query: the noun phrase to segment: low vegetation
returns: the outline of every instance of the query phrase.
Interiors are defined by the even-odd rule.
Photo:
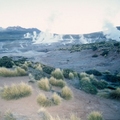
[[[52,76],[49,80],[49,81],[51,85],[61,87],[61,88],[65,86],[66,85],[65,81],[64,81],[61,79],[57,79],[53,77]]]
[[[71,71],[69,74],[69,79],[74,79],[74,75]]]
[[[0,58],[0,67],[12,68],[14,64],[12,59],[6,56],[2,56],[4,57]]]
[[[67,100],[70,100],[73,96],[73,94],[71,90],[68,86],[64,86],[66,87],[63,87],[61,93],[61,97],[62,97]]]
[[[10,86],[4,86],[4,87],[1,93],[2,98],[7,99],[5,100],[17,99],[31,95],[32,91],[32,87],[25,83],[21,82],[20,84],[13,84]]]
[[[16,120],[16,119],[12,113],[11,111],[6,111],[5,116],[4,114],[4,119],[7,120]]]
[[[19,67],[17,67],[14,69],[9,69],[2,67],[0,69],[0,76],[7,77],[20,76],[26,76],[27,74],[27,72],[23,69]]]
[[[110,92],[109,96],[110,98],[120,100],[120,87],[118,88],[117,89]]]
[[[62,98],[56,93],[54,93],[52,97],[52,100],[55,105],[59,105],[62,101]]]
[[[91,112],[88,116],[88,120],[103,120],[103,118],[100,112],[95,111]]]
[[[52,102],[52,101],[48,99],[45,95],[46,94],[40,93],[37,97],[37,102],[40,106],[44,107],[51,106]]]
[[[54,70],[51,74],[54,78],[59,79],[64,79],[63,72],[58,68]]]
[[[38,87],[43,90],[48,91],[50,90],[50,84],[48,78],[41,78],[38,82]]]

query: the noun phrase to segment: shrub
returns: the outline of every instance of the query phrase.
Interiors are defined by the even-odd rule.
[[[69,78],[72,79],[74,78],[74,75],[71,71],[69,74]]]
[[[91,82],[93,85],[99,89],[103,89],[107,87],[108,83],[106,81],[102,80],[98,81],[97,79],[92,79]]]
[[[80,82],[80,86],[82,90],[88,93],[95,94],[97,94],[97,88],[93,85],[92,84],[89,78],[90,77],[85,77],[81,79]]]
[[[49,91],[50,90],[50,86],[48,78],[41,78],[39,82],[38,80],[38,84],[39,88],[43,89],[41,90]]]
[[[5,120],[16,120],[16,119],[11,112],[12,111],[7,111],[4,116]]]
[[[52,97],[53,103],[56,105],[60,104],[62,99],[61,98],[58,94],[54,93]]]
[[[73,94],[70,88],[66,86],[63,88],[62,87],[61,95],[64,99],[68,100],[72,98],[73,96]]]
[[[13,68],[11,67],[15,64],[14,63],[11,58],[10,58],[6,56],[5,56],[1,58],[0,61],[0,67]]]
[[[103,120],[103,118],[101,114],[102,113],[96,112],[98,111],[95,111],[91,112],[88,116],[88,120]]]
[[[42,67],[43,72],[48,73],[46,74],[51,74],[53,70],[54,72],[55,69],[54,68],[46,65],[41,65]]]
[[[70,116],[70,120],[82,120],[75,115],[75,114],[71,114]]]
[[[49,81],[51,85],[61,87],[61,88],[65,86],[66,83],[64,83],[66,82],[61,79],[57,80],[56,78],[52,77],[51,77]]]
[[[91,70],[86,71],[87,74],[92,74],[97,76],[101,76],[103,74],[97,70],[93,69]]]
[[[120,100],[120,88],[116,88],[118,89],[111,91],[113,92],[110,92],[109,96],[110,98]]]
[[[42,93],[37,96],[37,101],[40,106],[46,107],[51,105],[52,104],[51,100],[47,99],[47,96],[46,98],[45,94]]]
[[[69,75],[70,71],[72,74],[74,71],[70,69],[64,69],[63,71],[63,75],[64,77],[69,79]]]
[[[32,87],[25,83],[21,82],[20,84],[13,84],[10,86],[9,87],[7,86],[4,87],[2,93],[1,94],[3,98],[7,100],[14,99],[18,99],[22,97],[29,96],[32,92]]]
[[[23,76],[27,75],[27,72],[23,69],[19,67],[15,68],[14,70],[10,69],[8,69],[3,67],[1,68],[0,69],[0,76],[8,77],[17,76]]]
[[[51,74],[54,78],[59,79],[64,79],[63,72],[58,68],[54,70]]]

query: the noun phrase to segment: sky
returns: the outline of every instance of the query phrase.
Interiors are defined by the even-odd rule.
[[[0,27],[7,28],[5,27],[12,26],[19,26],[27,28],[31,28],[31,27],[40,29],[42,31],[48,31],[52,33],[67,34],[76,34],[89,33],[98,31],[102,30],[103,27],[107,20],[115,26],[120,26],[120,0],[0,0]]]

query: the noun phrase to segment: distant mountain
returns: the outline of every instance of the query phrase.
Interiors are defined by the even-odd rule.
[[[1,27],[0,26],[0,31],[3,31],[5,29]]]
[[[33,34],[33,33],[35,30],[38,35],[41,31],[39,29],[35,28],[25,28],[18,26],[9,26],[11,27],[7,27],[7,28],[3,30],[1,26],[0,29],[0,41],[11,40],[23,40],[24,38],[24,34],[28,33]]]
[[[14,31],[18,32],[16,31],[23,32],[30,32],[30,33],[34,31],[36,31],[38,34],[40,31],[40,30],[36,28],[25,28],[18,26],[13,26],[11,27],[12,26],[8,27],[7,26],[6,31],[12,31],[16,32]]]

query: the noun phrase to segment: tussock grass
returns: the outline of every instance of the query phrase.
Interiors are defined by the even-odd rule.
[[[32,87],[25,83],[21,82],[20,84],[13,84],[10,86],[4,86],[4,87],[1,94],[2,98],[7,99],[5,100],[17,99],[31,95],[32,91]]]
[[[37,64],[33,67],[35,67],[35,69],[42,71],[42,68],[41,64]]]
[[[88,74],[84,72],[81,72],[80,75],[80,79],[82,79],[84,77],[88,77]]]
[[[61,79],[57,79],[53,77],[52,76],[49,80],[49,81],[51,85],[61,87],[61,88],[65,86],[66,85],[65,81],[64,81]]]
[[[54,70],[51,74],[54,78],[59,79],[64,79],[63,72],[58,68]]]
[[[37,102],[40,106],[44,107],[51,106],[52,105],[52,101],[48,99],[45,95],[46,94],[40,93],[37,97]]]
[[[68,86],[66,86],[62,88],[61,95],[64,99],[68,100],[72,98],[73,96],[73,94],[71,90]]]
[[[55,120],[50,114],[50,113],[45,110],[45,108],[40,108],[38,112],[42,117],[42,120]]]
[[[11,111],[9,110],[8,112],[7,110],[4,116],[4,119],[7,120],[16,120],[16,119],[13,115]]]
[[[101,114],[102,113],[96,112],[98,111],[95,111],[91,112],[88,116],[88,120],[103,120],[103,118]]]
[[[72,79],[74,79],[74,75],[71,71],[69,74],[69,78]]]
[[[50,113],[45,110],[45,108],[40,108],[42,109],[39,109],[38,113],[42,116],[42,120],[82,120],[75,115],[76,114],[71,114],[70,117],[70,119],[62,118],[58,117],[60,116],[54,117],[50,114]]]
[[[17,67],[16,69],[15,67],[15,71],[17,71],[17,76],[23,76],[27,75],[27,72],[23,69],[21,67]]]
[[[23,76],[27,75],[27,72],[23,69],[19,67],[15,68],[14,70],[5,68],[3,67],[1,67],[0,70],[0,76],[7,77],[21,76]]]
[[[82,120],[76,116],[76,115],[72,113],[70,116],[70,120]]]
[[[55,105],[59,105],[61,103],[62,99],[57,93],[54,93],[52,97],[53,102]]]
[[[117,89],[110,92],[109,96],[110,98],[120,100],[120,87],[118,88]]]
[[[41,78],[39,82],[38,80],[38,87],[43,90],[48,91],[50,90],[50,86],[48,78]]]
[[[36,82],[33,75],[30,73],[29,74],[29,81],[27,81],[33,83]]]

